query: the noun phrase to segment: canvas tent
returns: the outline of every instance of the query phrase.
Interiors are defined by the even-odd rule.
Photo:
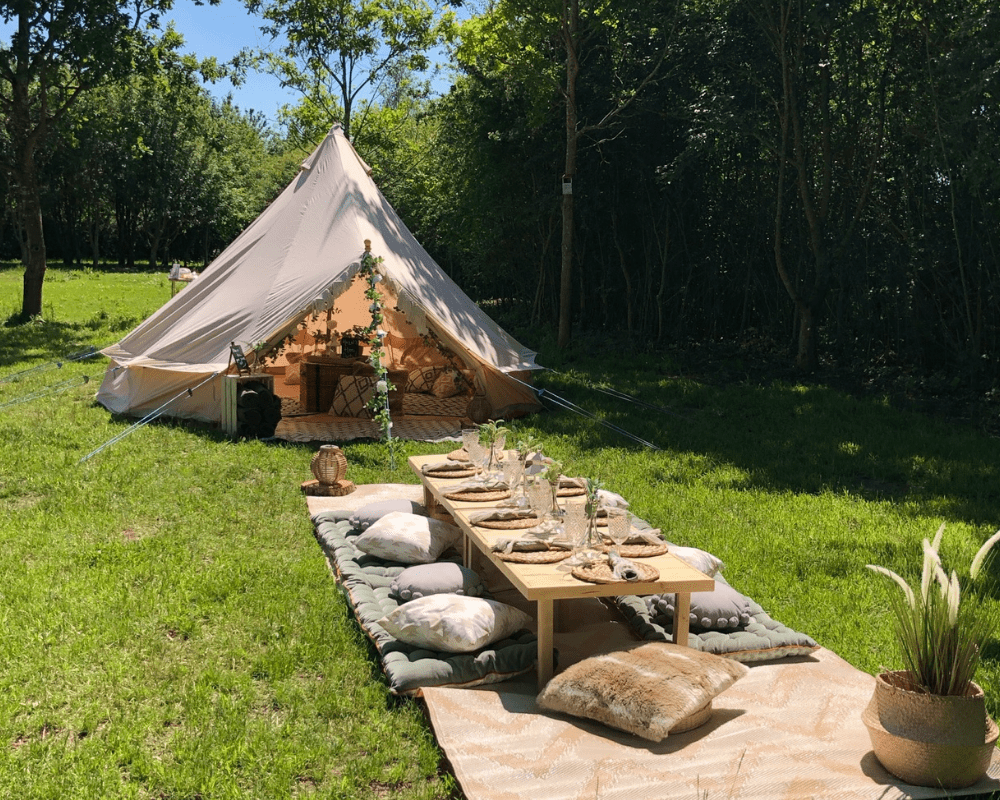
[[[222,377],[229,365],[231,341],[248,350],[260,343],[274,344],[304,330],[303,320],[325,315],[339,331],[346,331],[367,313],[367,305],[351,308],[361,280],[355,281],[366,239],[374,255],[383,257],[381,286],[395,311],[385,320],[396,343],[435,341],[439,350],[448,349],[476,378],[476,388],[497,418],[539,408],[533,391],[521,382],[535,369],[534,354],[509,336],[461,290],[418,243],[372,181],[369,169],[337,125],[303,164],[295,181],[192,282],[128,335],[102,352],[112,359],[96,399],[112,412],[140,416],[169,403],[165,415],[215,422],[221,421]]]

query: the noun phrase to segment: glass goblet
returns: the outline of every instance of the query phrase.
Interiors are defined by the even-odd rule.
[[[615,511],[609,510],[607,519],[608,523],[607,528],[607,536],[612,542],[614,546],[619,547],[625,543],[631,535],[632,523],[632,515],[627,511]]]
[[[505,460],[503,467],[503,479],[511,493],[512,499],[516,496],[518,487],[523,476],[523,468],[519,460],[515,458]]]
[[[575,553],[586,545],[589,522],[583,503],[574,503],[567,505],[563,519],[565,533]]]
[[[488,448],[484,447],[477,439],[468,445],[468,452],[470,461],[473,466],[479,468],[482,472],[486,459]]]
[[[551,510],[551,491],[547,481],[537,480],[530,484],[528,491],[529,504],[537,519],[539,524],[545,522]]]

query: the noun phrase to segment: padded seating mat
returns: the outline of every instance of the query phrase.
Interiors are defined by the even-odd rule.
[[[319,512],[312,517],[316,537],[333,570],[359,625],[376,647],[390,690],[397,695],[420,695],[427,686],[451,686],[468,687],[503,681],[534,669],[537,651],[536,635],[524,630],[473,653],[446,653],[417,648],[399,641],[378,624],[378,620],[400,605],[389,593],[390,583],[407,565],[388,562],[363,553],[352,543],[358,534],[346,519],[352,513],[349,508]],[[456,555],[451,560],[460,561]]]
[[[798,632],[773,619],[752,598],[746,597],[754,620],[744,628],[726,632],[710,631],[699,632],[692,630],[689,635],[689,647],[749,663],[801,655],[807,655],[819,647],[818,643],[806,634]],[[672,626],[661,617],[650,615],[645,598],[629,595],[609,599],[615,605],[638,636],[647,641],[672,641]],[[719,583],[730,585],[720,573],[714,579]]]

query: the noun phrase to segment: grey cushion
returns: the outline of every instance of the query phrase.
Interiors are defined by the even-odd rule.
[[[399,600],[391,596],[390,585],[408,566],[382,560],[361,552],[352,544],[359,533],[335,512],[321,512],[313,516],[315,536],[333,569],[355,619],[376,648],[391,693],[402,695],[418,695],[424,686],[472,686],[506,680],[534,669],[537,652],[536,636],[529,631],[521,631],[472,653],[453,654],[420,649],[399,641],[378,624],[378,620],[399,606]],[[459,561],[458,555],[442,561]]]
[[[364,531],[386,514],[393,512],[401,512],[419,515],[426,515],[424,507],[419,503],[403,499],[391,499],[371,503],[356,509],[349,518],[352,527],[360,531]]]
[[[798,632],[773,619],[752,598],[746,598],[752,613],[752,619],[745,627],[725,632],[715,631],[693,632],[689,634],[689,646],[746,663],[808,655],[819,648],[818,643],[806,634]],[[611,599],[633,630],[643,639],[649,641],[672,641],[672,621],[650,614],[645,598],[631,595]],[[715,575],[716,584],[729,585],[721,575]]]
[[[706,630],[725,631],[745,627],[750,623],[752,615],[748,599],[716,576],[716,586],[713,591],[692,593],[689,623],[691,630]],[[674,615],[675,593],[661,594],[646,597],[647,606],[653,618],[662,617],[661,624],[672,624]]]
[[[433,595],[446,593],[477,597],[484,593],[485,588],[479,575],[472,570],[452,562],[440,562],[409,567],[402,572],[390,583],[390,591],[393,596],[405,601]]]

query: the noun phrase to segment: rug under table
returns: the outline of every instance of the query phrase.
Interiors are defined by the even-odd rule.
[[[715,699],[713,718],[703,727],[653,743],[583,720],[542,712],[535,705],[536,687],[528,680],[477,689],[426,689],[424,698],[439,745],[444,750],[467,800],[591,800],[595,798],[627,800],[688,800],[741,798],[767,800],[815,800],[822,798],[877,800],[965,796],[1000,790],[1000,758],[995,750],[988,777],[971,789],[946,791],[910,786],[889,775],[875,759],[860,715],[872,695],[875,678],[858,670],[832,652],[822,648],[811,657],[785,659],[752,665],[748,674]]]
[[[423,697],[436,738],[456,776],[466,800],[827,800],[905,800],[982,795],[1000,790],[1000,751],[995,750],[987,778],[967,790],[940,790],[906,785],[886,772],[874,757],[861,714],[874,692],[874,677],[857,669],[828,649],[821,648],[809,656],[749,664],[750,672],[714,700],[714,714],[706,726],[653,743],[588,721],[541,711],[535,704],[536,676],[475,688],[424,688]],[[554,638],[561,669],[585,657],[637,642],[634,634],[619,615],[594,599],[566,603]],[[352,508],[394,496],[420,501],[419,485],[360,485],[357,492],[341,498],[308,497],[310,513],[333,508]],[[533,610],[515,591],[492,585],[498,576],[483,575],[502,601]]]

